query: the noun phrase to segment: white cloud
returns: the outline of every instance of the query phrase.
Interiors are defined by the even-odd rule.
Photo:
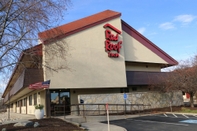
[[[161,24],[158,26],[162,29],[167,30],[175,28],[173,24],[174,23],[168,22],[166,22]]]
[[[142,27],[137,30],[137,31],[142,34],[145,32],[146,28]]]
[[[175,21],[182,22],[180,23],[187,24],[193,21],[196,17],[197,16],[189,15],[179,15],[175,17],[174,20]]]

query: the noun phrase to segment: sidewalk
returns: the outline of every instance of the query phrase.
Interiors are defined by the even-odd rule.
[[[85,116],[87,117],[79,116],[75,116],[69,115],[65,117],[63,116],[56,117],[56,118],[60,118],[66,121],[68,121],[74,124],[82,127],[86,129],[88,129],[88,131],[108,131],[108,125],[104,123],[100,123],[103,121],[107,121],[107,120],[106,116]],[[26,121],[30,119],[35,119],[35,116],[33,115],[22,114],[14,113],[10,113],[10,119],[8,119],[8,113],[6,112],[4,113],[0,113],[0,125],[3,124],[14,123],[24,121]],[[144,114],[142,115],[117,115],[119,116],[113,115],[109,116],[110,121],[109,122],[113,120],[117,120],[131,118],[147,115],[152,115],[150,114]],[[110,124],[110,131],[127,131],[125,128],[118,126]],[[197,114],[193,113],[187,113],[190,115],[197,115]],[[188,114],[186,113],[179,113],[182,114]],[[170,112],[165,112],[168,113],[172,113]],[[175,113],[174,111],[173,113]]]
[[[35,119],[35,116],[33,115],[22,114],[14,113],[10,113],[10,118],[8,112],[2,112],[4,113],[0,113],[0,124],[17,123],[15,122],[25,121],[31,119]],[[11,119],[8,119],[9,118]]]
[[[75,124],[76,125],[80,126],[86,129],[88,129],[88,131],[108,131],[108,125],[100,122],[102,121],[106,121],[106,116],[88,116],[84,118],[85,117],[79,116],[74,116],[70,115],[65,117],[64,116],[60,116],[56,118],[60,118]],[[0,113],[0,125],[3,124],[14,123],[24,121],[26,121],[30,119],[35,119],[35,116],[33,115],[22,114],[14,113],[10,113],[10,119],[8,119],[8,112],[3,112],[5,113]],[[139,116],[140,115],[131,115],[127,116],[123,115],[121,116],[110,116],[110,120],[125,119],[127,118]],[[125,128],[110,124],[110,131],[128,131]]]
[[[108,131],[108,125],[104,123],[100,123],[106,121],[107,121],[107,120],[106,116],[88,116],[84,117],[80,116],[66,116],[65,120],[68,121],[72,122],[77,125],[82,125],[80,126],[86,129],[88,129],[88,131]],[[112,116],[109,116],[110,119],[109,124],[111,120],[117,120],[131,118],[138,117],[139,115],[117,115]],[[125,128],[118,126],[110,124],[110,131],[128,131]],[[65,119],[62,116],[58,118]]]

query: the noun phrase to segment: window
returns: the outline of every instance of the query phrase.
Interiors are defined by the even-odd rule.
[[[69,92],[60,92],[60,104],[70,104],[70,99]]]
[[[50,94],[51,94],[51,103],[52,105],[57,104],[70,104],[70,92],[66,90],[52,90]]]
[[[120,88],[120,92],[123,93],[129,93],[129,88]]]
[[[24,106],[24,100],[19,101],[21,102],[21,106]]]
[[[137,91],[137,87],[132,87],[132,91]]]
[[[29,105],[32,105],[32,95],[30,95],[29,98]]]
[[[27,98],[24,98],[24,106],[26,106],[27,100]]]
[[[59,104],[59,97],[58,92],[53,91],[51,94],[51,104]]]
[[[34,105],[37,105],[37,93],[35,93],[34,96]]]

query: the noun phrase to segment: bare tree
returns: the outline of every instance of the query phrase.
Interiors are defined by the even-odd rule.
[[[160,77],[160,82],[156,83],[151,85],[152,88],[157,89],[163,92],[167,92],[180,91],[190,94],[190,103],[191,107],[194,107],[194,102],[193,97],[197,91],[197,58],[196,56],[184,61],[173,71],[169,73],[168,74],[168,75],[164,77]]]
[[[38,32],[48,29],[54,26],[57,22],[63,18],[63,14],[66,10],[70,3],[70,0],[0,0],[0,73],[9,71],[13,69],[16,64],[25,64],[23,63],[19,63],[18,61],[20,57],[21,52],[25,53],[26,55],[35,56],[35,48],[30,48],[38,44]],[[57,48],[52,50],[64,50],[59,45]],[[31,57],[34,63],[35,58]]]

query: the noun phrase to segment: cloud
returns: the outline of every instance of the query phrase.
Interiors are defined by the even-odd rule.
[[[166,22],[161,24],[158,26],[162,29],[167,30],[175,28],[173,24],[174,23],[168,22]]]
[[[142,27],[137,30],[137,31],[142,34],[145,32],[146,28]]]
[[[175,21],[181,22],[183,24],[187,24],[193,21],[196,17],[197,16],[189,15],[179,15],[175,17],[174,20]]]

